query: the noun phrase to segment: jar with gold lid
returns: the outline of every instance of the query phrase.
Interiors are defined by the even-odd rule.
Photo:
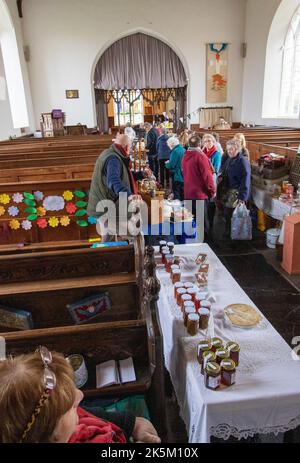
[[[230,341],[226,343],[226,348],[229,352],[229,356],[235,363],[237,367],[239,364],[240,345],[236,342]]]
[[[229,354],[227,350],[223,347],[217,349],[215,353],[216,353],[216,361],[219,365],[221,362],[221,361],[229,357]]]
[[[196,313],[192,313],[188,315],[187,324],[187,330],[190,335],[193,336],[197,335],[199,328],[199,315]]]
[[[216,350],[222,348],[223,346],[223,342],[221,338],[215,337],[211,339],[212,348],[210,349],[214,352],[216,352]]]
[[[210,351],[204,351],[202,354],[202,361],[200,362],[201,366],[201,374],[205,375],[204,374],[205,368],[207,363],[210,362],[215,362],[216,360],[216,356],[214,352]]]
[[[219,364],[215,362],[208,362],[206,365],[204,372],[204,381],[205,385],[208,389],[215,390],[219,388],[220,387],[221,379],[221,368]]]
[[[212,350],[211,349],[211,341],[209,340],[203,340],[198,343],[197,350],[197,359],[200,365],[201,364],[202,366],[202,356],[203,352]]]
[[[223,360],[222,360],[220,364],[221,370],[221,381],[224,385],[228,386],[232,386],[235,382],[236,376],[236,365],[235,363],[232,359],[228,358]]]
[[[177,291],[179,288],[183,288],[185,289],[182,282],[176,282],[174,285],[174,296],[176,300],[177,295]]]

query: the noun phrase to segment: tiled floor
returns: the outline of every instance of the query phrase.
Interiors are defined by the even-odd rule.
[[[215,228],[218,232],[214,235],[214,241],[210,245],[249,296],[263,312],[268,319],[290,346],[294,336],[300,336],[300,275],[291,277],[284,272],[277,257],[276,250],[267,248],[265,234],[255,231],[252,242],[233,242],[223,239],[223,223],[221,217],[216,217]],[[184,424],[179,415],[178,404],[171,383],[168,377],[167,382],[167,414],[169,433],[169,443],[187,443],[187,435]],[[300,428],[296,431],[275,437],[273,436],[257,437],[251,441],[274,442],[290,441],[295,442],[300,442]]]

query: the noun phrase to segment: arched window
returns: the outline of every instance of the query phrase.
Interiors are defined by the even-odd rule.
[[[281,117],[298,118],[300,109],[300,5],[294,14],[289,26],[284,45],[281,86],[279,110],[279,116]]]

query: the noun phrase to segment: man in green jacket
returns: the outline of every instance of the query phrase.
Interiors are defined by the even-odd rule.
[[[89,215],[98,219],[103,216],[103,222],[98,220],[102,236],[107,234],[118,235],[119,227],[120,223],[126,223],[132,214],[128,214],[127,204],[134,199],[138,199],[135,181],[151,175],[151,171],[137,172],[131,172],[130,152],[132,143],[128,136],[124,135],[119,135],[112,146],[102,152],[96,162],[92,178],[87,209]],[[121,206],[120,202],[121,193],[125,200]],[[111,226],[106,224],[107,220],[111,220]],[[107,213],[106,207],[109,208]],[[108,205],[110,203],[111,210]]]
[[[165,165],[166,168],[173,171],[173,189],[174,199],[177,199],[183,202],[184,198],[184,180],[182,170],[182,162],[183,156],[185,152],[184,148],[180,144],[178,138],[174,136],[169,138],[167,142],[168,145],[171,150],[170,155],[170,159]]]

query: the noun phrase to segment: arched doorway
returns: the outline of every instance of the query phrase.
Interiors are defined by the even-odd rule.
[[[94,83],[97,118],[97,122],[101,132],[106,132],[110,129],[124,125],[128,122],[136,126],[142,122],[158,122],[167,120],[176,130],[185,125],[187,77],[181,61],[175,52],[165,42],[146,34],[138,32],[125,37],[115,42],[102,54],[95,68],[94,77]]]

